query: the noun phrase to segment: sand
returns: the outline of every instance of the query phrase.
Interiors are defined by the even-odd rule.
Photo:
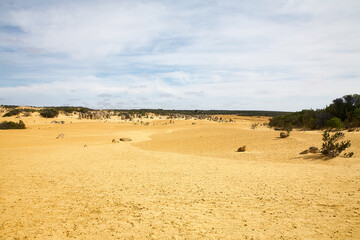
[[[301,151],[311,146],[321,147],[321,131],[305,132],[293,131],[288,139],[279,139],[279,132],[261,126],[254,130],[250,129],[252,122],[266,122],[267,118],[236,117],[236,123],[223,123],[195,120],[175,120],[175,124],[168,124],[170,120],[155,120],[148,126],[133,125],[114,118],[110,120],[78,120],[74,117],[62,116],[55,120],[65,120],[65,124],[49,124],[54,119],[44,119],[36,116],[21,118],[29,128],[25,130],[0,130],[0,239],[360,239],[360,132],[346,133],[346,138],[353,140],[351,149],[356,155],[350,159],[339,157],[326,161],[315,154],[299,155]],[[118,139],[122,137],[131,138],[131,142],[112,143],[112,139]],[[236,152],[237,148],[246,144],[248,151],[243,153]],[[61,132],[66,136],[62,139],[55,139]],[[6,119],[19,120],[14,118],[0,118],[0,122]]]

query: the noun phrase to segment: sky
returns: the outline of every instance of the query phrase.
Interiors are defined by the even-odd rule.
[[[258,110],[298,111],[302,109],[312,109],[323,108],[334,99],[349,94],[360,94],[360,0],[354,0],[280,0],[208,0],[158,0],[122,0],[76,0],[0,0],[0,104],[40,106],[81,106],[93,108],[119,109],[140,108]]]

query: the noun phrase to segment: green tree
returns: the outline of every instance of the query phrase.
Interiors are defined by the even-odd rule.
[[[334,117],[332,118],[326,122],[327,127],[338,129],[342,129],[344,126],[341,120],[342,119],[336,118],[338,117]]]

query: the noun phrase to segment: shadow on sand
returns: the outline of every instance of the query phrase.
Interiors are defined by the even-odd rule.
[[[274,140],[278,140],[282,139],[280,140],[289,139],[293,139],[295,138],[288,137],[284,138],[280,137],[275,137]]]
[[[295,159],[312,160],[312,161],[321,160],[326,161],[332,159],[332,158],[322,155],[318,154],[314,154],[308,153],[310,154],[303,155],[296,157],[290,159]]]

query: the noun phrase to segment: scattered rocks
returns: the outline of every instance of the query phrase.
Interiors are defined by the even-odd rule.
[[[132,139],[128,138],[121,138],[118,140],[126,142],[128,141],[132,141]]]
[[[57,139],[64,138],[66,136],[62,133],[60,134],[55,138]]]
[[[245,152],[246,150],[246,145],[243,146],[238,148],[237,152]]]

